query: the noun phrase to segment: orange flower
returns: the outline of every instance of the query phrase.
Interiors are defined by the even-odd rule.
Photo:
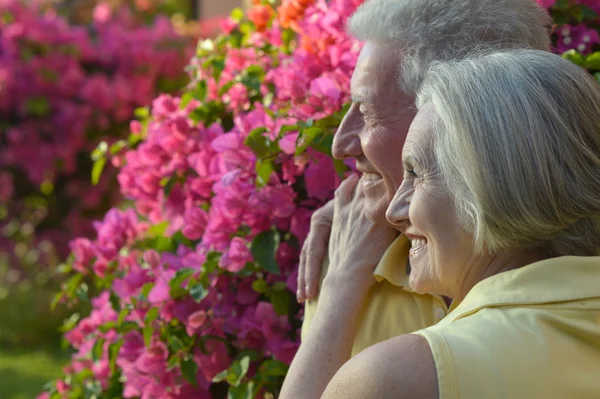
[[[297,26],[297,21],[302,18],[305,12],[306,8],[313,4],[315,0],[283,0],[282,5],[278,9],[279,21],[282,27],[287,28],[291,28],[296,30]]]
[[[250,21],[254,23],[258,32],[263,32],[266,28],[273,14],[273,11],[271,7],[266,5],[259,4],[254,6],[248,11],[247,16]]]

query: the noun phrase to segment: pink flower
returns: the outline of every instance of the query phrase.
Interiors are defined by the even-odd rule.
[[[553,6],[556,2],[556,0],[536,0],[539,5],[546,9],[547,9]]]
[[[196,240],[200,239],[203,235],[206,228],[208,215],[205,211],[197,207],[191,207],[186,210],[184,218],[184,222],[185,224],[182,233],[188,238],[192,240]]]
[[[14,184],[12,175],[7,172],[0,172],[0,202],[8,202],[13,195],[14,191]]]
[[[207,317],[207,313],[205,311],[201,310],[194,313],[189,316],[187,321],[187,325],[192,329],[196,330],[200,328],[204,323],[205,322]]]
[[[219,266],[233,273],[236,273],[242,270],[248,262],[252,262],[253,260],[252,256],[245,241],[239,237],[234,237],[231,242],[229,249],[226,254],[223,255],[219,262]]]
[[[82,273],[87,273],[91,267],[96,255],[93,245],[90,240],[83,238],[78,238],[70,242],[70,248],[74,256],[74,260],[72,264],[73,268],[78,271]]]
[[[594,46],[600,42],[600,37],[597,31],[584,25],[570,26],[572,25],[564,25],[557,30],[558,38],[557,49],[561,54],[571,49],[574,49],[583,54],[588,53],[593,50]]]
[[[331,158],[319,153],[313,153],[312,156],[313,160],[308,166],[304,174],[306,189],[310,197],[316,198],[322,200],[326,199],[333,194],[335,188],[339,185],[340,181]]]

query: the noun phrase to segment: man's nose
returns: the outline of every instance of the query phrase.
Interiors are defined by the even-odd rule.
[[[362,121],[362,115],[358,109],[357,105],[353,104],[348,111],[339,126],[337,131],[334,136],[332,147],[332,156],[337,159],[356,158],[362,155],[362,151],[359,134],[364,124]]]
[[[412,187],[408,187],[409,182],[406,179],[401,185],[391,202],[386,212],[386,219],[393,227],[400,231],[405,231],[408,227],[410,223],[409,216],[410,203],[412,198]]]

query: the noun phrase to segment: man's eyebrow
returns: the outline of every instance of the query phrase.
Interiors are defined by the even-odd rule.
[[[351,101],[355,103],[362,103],[364,102],[364,98],[361,96],[357,94],[351,94]]]

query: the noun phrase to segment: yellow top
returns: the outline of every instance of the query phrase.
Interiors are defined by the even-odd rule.
[[[477,284],[460,304],[440,323],[416,333],[426,338],[432,350],[438,377],[440,399],[504,399],[508,398],[581,399],[600,398],[600,257],[561,257],[535,263],[516,270],[505,272],[486,279]]]
[[[352,352],[353,356],[368,347],[395,336],[414,332],[433,325],[443,319],[447,313],[447,307],[440,296],[426,295],[419,295],[410,290],[408,283],[408,252],[410,248],[410,241],[402,234],[390,247],[383,256],[374,273],[374,277],[377,281],[368,294],[367,305],[361,313],[359,325]],[[302,329],[302,339],[306,336],[316,309],[317,301],[311,300],[305,306],[305,314]],[[328,261],[324,265],[321,280],[326,276]]]

